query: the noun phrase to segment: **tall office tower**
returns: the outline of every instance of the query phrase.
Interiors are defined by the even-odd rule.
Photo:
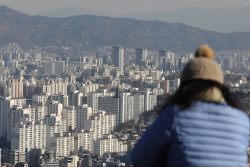
[[[46,145],[46,125],[41,122],[28,121],[27,118],[22,117],[21,119],[20,117],[20,122],[16,124],[16,126],[14,129],[14,136],[12,140],[11,141],[11,150],[18,150],[26,153],[26,162],[29,162],[30,154],[31,149],[35,149],[33,148],[40,149],[45,149]]]
[[[176,72],[180,70],[180,66],[179,68],[180,65],[179,65],[181,62],[181,58],[179,57],[175,57],[175,63],[174,61],[175,68],[175,72]]]
[[[103,89],[103,91],[101,92],[90,92],[87,97],[87,102],[88,106],[92,108],[92,113],[95,114],[98,110],[98,97],[103,96],[114,96],[115,94],[115,92],[107,92],[107,89]]]
[[[171,64],[168,58],[163,58],[162,62],[163,60],[163,71],[165,72],[169,71],[167,72],[171,73]]]
[[[73,56],[76,57],[81,57],[82,55],[82,44],[78,43],[74,43],[73,46]]]
[[[16,52],[12,53],[12,59],[15,60],[13,59],[18,60],[22,57],[21,56],[20,52]]]
[[[147,65],[144,63],[146,63],[147,57],[147,49],[145,48],[136,48],[136,54],[135,61],[135,65],[143,66]]]
[[[47,109],[47,115],[54,114],[55,114],[59,116],[61,116],[61,115],[63,108],[63,104],[58,102],[59,101],[49,101],[46,103]]]
[[[103,59],[104,58],[100,57],[98,58],[97,59],[97,66],[99,67],[103,65]]]
[[[237,56],[235,55],[233,55],[232,58],[232,66],[233,68],[237,66],[237,61],[236,60]]]
[[[59,75],[63,74],[65,70],[65,61],[46,61],[45,64],[44,69],[44,73],[50,75],[56,74]]]
[[[116,114],[116,125],[119,125],[119,113],[120,109],[119,102],[119,98],[114,97],[110,96],[102,96],[98,97],[98,110],[102,110],[108,112],[106,113],[111,113]]]
[[[50,151],[54,151],[56,155],[55,154],[55,159],[59,159],[59,157],[66,157],[70,155],[74,152],[74,136],[71,135],[71,133],[64,132],[62,133],[54,133],[54,135],[50,140]]]
[[[18,60],[15,60],[15,58],[12,62],[12,69],[15,70],[18,68]]]
[[[164,50],[159,50],[159,66],[162,66],[163,64],[163,58],[168,58],[170,61],[170,51]]]
[[[27,116],[27,113],[30,117],[32,121],[35,121],[35,108],[34,108],[29,105],[25,105],[21,106],[17,105],[13,105],[11,109],[9,111],[8,115],[8,119],[7,132],[8,130],[7,137],[7,141],[12,141],[10,140],[14,137],[13,134],[13,129],[15,128],[15,124],[19,122],[19,119],[25,115],[26,114]]]
[[[76,129],[85,129],[85,121],[88,119],[90,118],[88,117],[92,115],[92,109],[90,106],[89,108],[87,104],[84,105],[81,105],[77,106],[75,110],[76,110]]]
[[[0,97],[0,137],[7,137],[7,132],[8,134],[7,128],[8,124],[7,123],[8,119],[8,115],[10,108],[12,108],[13,105],[21,105],[21,106],[26,104],[26,99],[22,98],[16,98],[12,99],[11,97]]]
[[[180,70],[182,71],[187,63],[186,58],[181,58]]]
[[[4,53],[3,58],[5,62],[5,67],[11,66],[10,65],[12,61],[12,53]]]
[[[74,130],[75,130],[76,124],[76,114],[75,107],[73,106],[70,106],[66,107],[64,110],[63,108],[62,114],[62,118],[65,119],[66,119],[66,132],[70,132]]]
[[[103,65],[107,65],[108,61],[108,57],[109,56],[106,55],[102,56],[103,60]]]
[[[90,151],[91,153],[92,147],[92,137],[93,131],[90,129],[86,130],[82,129],[78,130],[75,130],[77,131],[72,134],[76,140],[74,140],[75,149],[74,150],[74,154],[77,155],[85,150]]]
[[[124,61],[124,47],[120,46],[113,46],[112,57],[112,64],[116,67],[118,67],[123,73],[124,68],[123,70],[124,64],[123,65]]]
[[[242,64],[242,57],[239,55],[236,56],[236,61],[237,65]]]
[[[159,59],[162,57],[168,57],[168,52],[170,51],[164,50],[159,50]]]

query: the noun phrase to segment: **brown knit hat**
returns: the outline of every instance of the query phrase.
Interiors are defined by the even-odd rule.
[[[211,49],[213,48],[211,48],[207,45],[203,45],[201,46],[197,49],[195,53],[195,57],[205,57],[210,59],[214,59],[214,51]]]
[[[221,84],[223,84],[224,83],[223,74],[220,68],[217,64],[217,63],[210,59],[202,57],[197,57],[199,58],[195,58],[186,65],[183,70],[180,78],[181,82],[190,80],[194,79],[198,79],[209,80],[215,81]]]

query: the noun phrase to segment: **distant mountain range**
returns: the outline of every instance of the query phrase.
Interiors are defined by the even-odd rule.
[[[22,48],[32,48],[34,45],[42,47],[47,46],[67,46],[71,47],[74,43],[83,43],[83,50],[91,50],[103,46],[121,45],[125,47],[133,48],[138,47],[144,47],[152,50],[167,49],[176,52],[193,52],[200,44],[208,44],[217,51],[224,50],[250,50],[250,32],[227,33],[227,34],[203,30],[182,24],[178,23],[169,23],[157,21],[142,21],[134,19],[122,18],[114,18],[103,16],[95,16],[89,15],[73,16],[65,18],[55,18],[40,16],[30,16],[4,6],[0,6],[0,47],[10,42],[19,44]]]
[[[77,7],[67,7],[63,8],[59,8],[48,13],[43,13],[38,15],[43,16],[58,18],[59,16],[59,18],[63,18],[71,16],[82,15],[90,15],[101,16],[105,16],[101,13],[96,11],[83,8]]]
[[[186,8],[175,11],[157,11],[149,13],[141,13],[123,16],[120,17],[129,18],[133,18],[141,20],[155,20],[168,22],[172,23],[177,22],[185,24],[191,26],[206,30],[211,30],[224,33],[233,32],[239,32],[250,31],[250,6],[245,7],[229,7],[217,9],[194,8]]]
[[[226,33],[233,32],[239,32],[250,31],[250,6],[245,7],[228,7],[217,9],[194,8],[186,8],[175,11],[158,11],[147,13],[140,13],[120,16],[120,18],[134,18],[140,20],[155,20],[167,22],[172,23],[182,23],[191,26],[206,30],[210,30],[218,32]],[[77,7],[68,7],[64,8],[60,8],[48,13],[38,14],[42,16],[53,17],[59,17],[61,18],[78,15],[88,15],[103,16],[105,15],[96,11]]]

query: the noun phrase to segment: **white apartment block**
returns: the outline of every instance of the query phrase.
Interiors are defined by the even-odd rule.
[[[70,92],[69,95],[69,106],[75,106],[75,107],[79,105],[82,105],[83,103],[83,94],[81,93],[77,90],[73,91],[75,92]]]
[[[93,83],[90,81],[85,81],[85,84],[81,84],[81,86],[79,88],[79,92],[83,94],[84,97],[87,97],[88,95],[88,93],[92,92],[96,92],[99,88],[99,84]]]
[[[44,119],[44,123],[47,125],[51,124],[52,123],[58,125],[56,126],[60,126],[64,127],[63,132],[66,132],[66,119],[63,119],[61,115],[51,114],[50,115],[46,115]]]
[[[48,97],[48,101],[57,101],[62,104],[63,104],[63,108],[64,107],[68,106],[69,101],[69,97],[66,95],[49,95]]]
[[[99,112],[95,114],[92,116],[90,116],[88,120],[86,120],[85,124],[85,128],[87,129],[91,129],[93,132],[92,148],[92,152],[95,153],[96,153],[96,141],[97,139],[102,137],[105,134],[111,133],[111,132],[114,128],[116,124],[116,115],[111,113],[107,113],[104,111],[99,111]]]
[[[84,105],[81,105],[80,107],[80,105],[75,108],[76,114],[76,129],[85,129],[85,121],[88,119],[90,118],[88,117],[92,115],[92,109],[90,106],[89,108],[87,104]]]
[[[68,106],[68,96],[66,95],[50,95],[50,93],[45,93],[47,94],[36,94],[32,96],[32,105],[36,105],[38,103],[43,102],[41,103],[46,103],[48,101],[59,101],[57,102],[63,104],[63,108],[64,107]]]
[[[134,96],[131,95],[127,97],[127,120],[126,121],[134,119]]]
[[[35,110],[35,121],[42,121],[47,114],[48,114],[47,109],[47,105],[46,107],[45,103],[38,103],[34,106]]]
[[[129,112],[132,112],[128,109],[131,109],[131,107],[133,104],[134,103],[129,103],[128,101],[128,97],[130,97],[130,92],[128,91],[120,91],[119,100],[120,98],[120,122],[118,123],[123,123],[129,120],[128,116],[132,114],[129,114]],[[133,112],[133,110],[131,111]]]
[[[104,95],[100,92],[90,92],[87,97],[87,102],[88,106],[92,108],[92,112],[93,114],[97,112],[98,110],[98,97],[102,96]]]
[[[53,114],[60,115],[61,115],[61,113],[63,109],[63,105],[57,101],[49,101],[46,103],[47,109],[47,115]]]
[[[67,89],[68,83],[58,82],[54,83],[49,84],[51,85],[51,92],[49,92],[53,95],[67,95]]]
[[[144,95],[139,93],[138,94],[134,94],[134,118],[139,118],[139,116],[143,111],[144,113]]]
[[[32,96],[32,105],[36,105],[38,103],[46,103],[48,100],[48,96],[50,95],[46,94],[36,94]]]
[[[18,98],[23,97],[23,82],[21,81],[16,80],[18,81],[13,81],[8,83],[8,87],[11,89],[11,93],[10,96],[13,98]]]
[[[58,159],[60,155],[61,156],[68,156],[72,153],[74,153],[74,136],[71,136],[71,134],[66,132],[62,133],[54,133],[54,135],[55,136],[51,137],[50,144],[50,149],[51,151],[55,151],[56,157],[54,158]]]
[[[26,153],[24,152],[22,152],[18,150],[13,150],[9,152],[9,161],[10,163],[15,165],[16,164],[22,162],[26,162]]]
[[[157,96],[153,93],[152,92],[150,89],[146,89],[143,91],[144,95],[144,111],[149,111],[153,109],[154,107],[155,105],[156,107],[156,103],[157,99],[156,101]]]
[[[80,130],[75,130],[77,131],[73,133],[73,135],[75,140],[74,141],[74,154],[77,155],[79,154],[77,153],[84,151],[84,150],[91,151],[92,147],[92,142],[93,138],[92,140],[93,131],[90,129],[86,130],[82,129]]]
[[[30,153],[31,149],[35,149],[33,148],[40,149],[45,149],[46,145],[46,126],[42,122],[26,121],[26,118],[22,117],[24,118],[20,118],[20,122],[16,124],[16,126],[14,129],[14,136],[12,140],[11,141],[11,150],[18,150],[22,152],[26,152],[26,159],[28,163],[29,161]]]
[[[15,128],[15,124],[19,122],[19,119],[25,115],[25,114],[30,116],[32,121],[35,121],[35,108],[32,107],[28,105],[21,106],[15,105],[13,105],[8,114],[8,122],[7,122],[8,124],[7,129],[8,133],[7,134],[7,141],[11,141],[11,140],[13,137],[13,129]]]
[[[55,133],[61,133],[66,132],[65,129],[66,131],[65,125],[61,125],[56,123],[48,123],[50,124],[46,124],[46,150],[50,150],[51,137],[53,137]]]
[[[66,132],[72,132],[70,131],[75,130],[76,126],[76,114],[75,107],[73,106],[70,106],[66,107],[64,110],[63,108],[62,114],[62,118],[65,119],[66,119]]]
[[[8,124],[7,123],[8,119],[8,115],[10,108],[14,105],[19,105],[21,106],[26,104],[26,99],[24,98],[18,98],[4,97],[0,97],[0,137],[7,137],[7,132],[8,134],[7,128]]]
[[[115,152],[126,154],[127,150],[127,144],[124,144],[124,142],[115,137],[110,134],[106,134],[102,136],[104,137],[103,138],[99,138],[96,143],[96,154],[103,156],[104,153],[108,153]]]

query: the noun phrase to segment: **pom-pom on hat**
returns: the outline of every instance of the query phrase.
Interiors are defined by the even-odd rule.
[[[199,79],[215,81],[221,84],[225,83],[224,82],[223,74],[221,69],[218,65],[217,63],[210,59],[202,57],[197,57],[199,58],[195,58],[186,65],[183,70],[181,76],[180,80],[182,82],[195,79]]]
[[[197,49],[195,53],[195,57],[205,57],[210,59],[214,59],[214,51],[211,49],[213,48],[211,48],[207,45],[203,45],[201,46]]]

